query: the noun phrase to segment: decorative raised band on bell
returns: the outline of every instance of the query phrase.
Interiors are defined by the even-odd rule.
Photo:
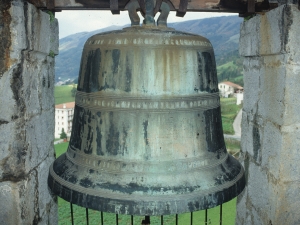
[[[200,95],[180,96],[174,96],[165,98],[163,97],[152,97],[143,96],[143,97],[123,95],[123,96],[105,94],[105,95],[100,92],[88,93],[77,91],[75,100],[76,105],[86,109],[102,111],[133,111],[142,110],[156,112],[161,113],[163,112],[168,113],[172,110],[181,111],[202,110],[206,110],[216,108],[220,106],[219,93],[204,94]]]
[[[133,27],[118,31],[98,34],[90,38],[86,43],[83,51],[79,76],[78,90],[76,95],[72,134],[67,152],[59,157],[50,168],[48,183],[53,192],[66,200],[84,207],[109,212],[136,215],[155,215],[176,214],[210,208],[228,201],[237,196],[245,186],[244,170],[239,162],[227,153],[223,135],[215,60],[213,50],[210,43],[206,38],[181,32],[169,28]]]

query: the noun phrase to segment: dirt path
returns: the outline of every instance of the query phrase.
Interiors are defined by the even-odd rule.
[[[241,126],[242,112],[242,108],[238,113],[233,123],[233,128],[235,133],[234,135],[236,136],[240,136],[241,138]]]
[[[233,123],[233,127],[235,134],[233,135],[224,134],[225,139],[226,138],[230,138],[235,139],[240,141],[241,139],[241,126],[242,112],[242,108],[238,113]]]

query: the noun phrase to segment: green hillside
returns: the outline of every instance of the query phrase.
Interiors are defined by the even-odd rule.
[[[76,100],[74,99],[76,98],[72,97],[72,93],[71,90],[73,89],[74,85],[63,85],[61,86],[55,86],[54,93],[55,101],[55,105],[68,102],[72,102]]]
[[[243,79],[243,71],[242,58],[239,56],[238,51],[234,51],[226,54],[224,56],[216,58],[217,64],[218,80],[219,82],[226,81],[230,81],[239,85],[244,86]]]

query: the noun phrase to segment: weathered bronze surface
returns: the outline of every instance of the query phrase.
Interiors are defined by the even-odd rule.
[[[123,30],[98,34],[88,39],[83,50],[71,139],[67,152],[59,157],[51,167],[48,182],[50,189],[56,194],[66,200],[84,207],[121,214],[144,215],[158,215],[173,214],[194,211],[213,207],[228,201],[237,196],[243,189],[245,185],[244,171],[239,162],[227,153],[223,137],[215,59],[211,44],[206,38],[169,29],[152,26],[134,26]]]

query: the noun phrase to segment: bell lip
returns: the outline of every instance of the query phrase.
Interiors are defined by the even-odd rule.
[[[117,200],[88,194],[74,190],[56,181],[52,174],[54,161],[50,168],[48,179],[48,185],[52,193],[71,203],[82,207],[104,212],[139,216],[150,215],[148,216],[167,215],[178,214],[192,212],[212,208],[225,203],[237,197],[244,189],[246,185],[245,172],[242,166],[239,174],[242,174],[240,178],[232,185],[220,191],[196,195],[186,200],[180,199],[181,200],[172,199],[167,201],[135,201],[135,199],[129,200]],[[231,155],[228,156],[233,158]]]

